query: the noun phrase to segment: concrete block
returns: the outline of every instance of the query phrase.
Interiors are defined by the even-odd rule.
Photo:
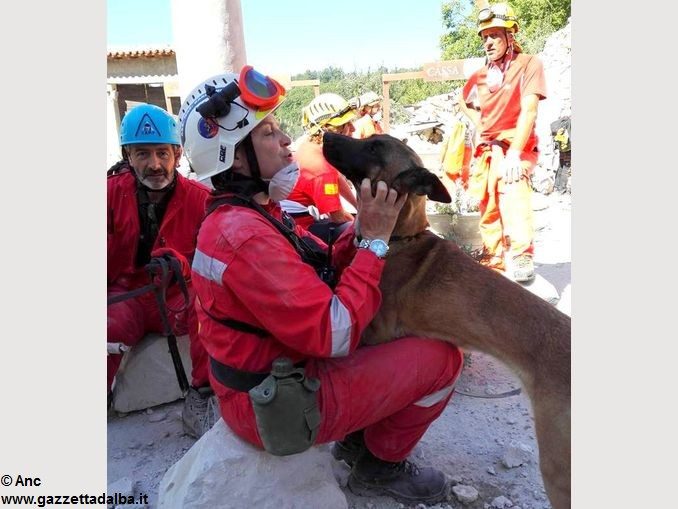
[[[221,419],[190,448],[183,457],[168,470],[159,485],[158,509],[212,509],[218,507],[224,509],[250,507],[260,509],[296,509],[321,507],[325,509],[348,509],[348,503],[334,475],[332,466],[333,458],[326,444],[314,447],[300,454],[277,457],[256,448],[237,437]]]
[[[182,393],[178,383],[166,337],[159,334],[148,334],[135,346],[125,353],[120,367],[117,373],[113,390],[113,408],[119,412],[128,412],[140,410],[174,401],[182,397]],[[177,343],[187,377],[190,384],[192,364],[190,357],[190,348],[188,335],[177,337]]]

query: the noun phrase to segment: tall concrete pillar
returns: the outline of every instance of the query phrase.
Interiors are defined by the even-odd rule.
[[[120,118],[118,106],[118,93],[116,84],[107,84],[107,112],[106,116],[107,122],[107,168],[121,159],[121,153],[119,143],[119,134]]]
[[[172,0],[173,47],[175,48],[179,83],[179,91],[183,102],[187,94],[202,80],[211,76],[225,72],[237,72],[246,62],[246,57],[243,26],[241,4],[240,0],[202,0],[198,2],[191,0]]]

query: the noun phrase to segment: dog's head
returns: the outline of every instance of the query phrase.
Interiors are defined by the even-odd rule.
[[[400,194],[407,193],[427,196],[431,200],[444,203],[451,203],[451,197],[439,178],[424,167],[419,156],[406,144],[389,135],[375,135],[362,140],[328,132],[323,136],[323,154],[327,161],[344,175],[359,189],[361,181],[368,177],[374,185],[380,179]]]

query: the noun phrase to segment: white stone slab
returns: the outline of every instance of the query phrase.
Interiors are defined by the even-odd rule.
[[[135,346],[125,353],[120,367],[117,373],[113,390],[113,408],[119,412],[129,412],[143,409],[174,401],[182,397],[182,393],[178,383],[166,337],[158,334],[149,334]],[[177,337],[177,343],[187,377],[190,383],[192,365],[190,355],[189,336],[185,335]]]
[[[254,447],[237,437],[221,419],[190,448],[183,457],[168,470],[160,483],[158,509],[212,509],[216,508],[299,509],[303,508],[348,509],[348,503],[335,478],[332,467],[333,458],[327,445],[316,446],[300,454],[279,457],[271,455]]]

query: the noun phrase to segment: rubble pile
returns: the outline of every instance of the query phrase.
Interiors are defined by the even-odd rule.
[[[461,88],[457,88],[448,93],[429,97],[404,109],[410,116],[410,121],[405,124],[391,125],[390,130],[391,135],[407,142],[419,154],[433,153],[440,154],[440,144],[445,136],[449,135],[452,126],[462,118],[457,103]]]
[[[547,41],[543,50],[539,55],[544,65],[548,97],[540,102],[536,129],[540,142],[541,153],[546,153],[547,145],[551,145],[550,124],[559,118],[571,115],[571,25],[569,22],[564,28],[554,33]]]

